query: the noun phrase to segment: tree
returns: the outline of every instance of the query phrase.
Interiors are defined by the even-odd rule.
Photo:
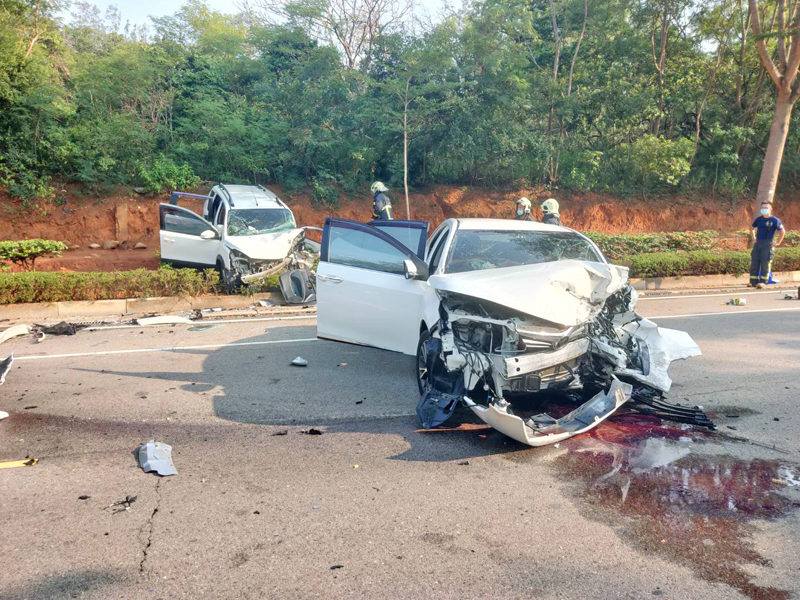
[[[355,69],[364,58],[369,62],[376,39],[400,24],[413,9],[414,0],[254,0],[255,8],[260,11],[263,19],[270,23],[280,20],[300,25],[316,38],[333,44],[339,48],[343,54],[348,69]]]
[[[768,143],[754,203],[754,214],[758,214],[762,202],[773,201],[790,124],[793,107],[800,95],[800,83],[797,76],[800,65],[800,2],[789,0],[778,0],[775,9],[775,30],[765,32],[762,27],[759,0],[749,0],[749,4],[752,28],[761,61],[776,89],[776,97]],[[767,39],[774,39],[777,47],[777,65],[767,45]]]

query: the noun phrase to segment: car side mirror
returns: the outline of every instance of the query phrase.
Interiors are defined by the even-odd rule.
[[[409,259],[403,260],[405,279],[415,279],[425,281],[428,279],[428,272],[427,265],[421,262],[419,264]]]
[[[204,240],[208,240],[217,239],[219,234],[215,231],[209,230],[205,230],[200,234],[200,238]]]

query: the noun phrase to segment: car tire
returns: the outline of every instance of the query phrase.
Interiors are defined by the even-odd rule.
[[[430,333],[427,329],[421,332],[417,347],[415,367],[415,375],[418,387],[418,390],[420,394],[424,393],[428,385],[426,376],[427,372],[427,355],[426,351],[427,343],[430,338]]]

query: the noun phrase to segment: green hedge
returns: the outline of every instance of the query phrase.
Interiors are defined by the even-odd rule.
[[[163,268],[158,270],[141,269],[118,272],[29,272],[0,274],[0,304],[89,300],[170,296],[192,296],[209,293],[215,290],[219,277],[217,271],[210,269],[202,272],[191,269],[177,269]]]
[[[750,251],[695,251],[693,252],[664,252],[626,256],[613,262],[630,267],[630,277],[670,277],[695,275],[728,274],[738,275],[750,272]],[[775,259],[772,266],[773,271],[787,271],[800,270],[800,248],[781,248],[777,249]]]
[[[26,268],[31,269],[33,268],[36,258],[46,254],[52,254],[59,255],[68,247],[63,243],[58,241],[39,239],[30,239],[32,240],[10,241],[0,241],[0,261],[9,261],[21,264]]]
[[[785,237],[781,246],[800,247],[800,232],[791,230],[785,232]],[[749,240],[751,235],[750,230],[741,230],[736,232],[737,235],[745,239],[745,240]]]
[[[614,260],[625,256],[649,253],[666,252],[672,250],[688,251],[709,250],[713,248],[719,237],[719,233],[712,230],[695,232],[690,231],[684,232],[649,233],[639,234],[620,234],[612,235],[588,231],[585,235],[595,242],[609,259]]]

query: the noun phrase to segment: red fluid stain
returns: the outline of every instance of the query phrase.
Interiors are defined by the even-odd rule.
[[[591,516],[613,523],[624,538],[638,548],[661,555],[685,565],[707,580],[731,585],[752,598],[781,599],[790,597],[787,591],[755,585],[742,567],[746,564],[770,564],[755,550],[751,537],[754,519],[777,520],[798,505],[785,495],[787,488],[773,482],[788,473],[797,474],[796,466],[773,460],[744,460],[729,456],[697,454],[691,450],[713,434],[662,422],[657,418],[631,414],[616,416],[590,431],[562,443],[570,451],[555,460],[565,477],[577,483],[580,500],[592,507]]]

